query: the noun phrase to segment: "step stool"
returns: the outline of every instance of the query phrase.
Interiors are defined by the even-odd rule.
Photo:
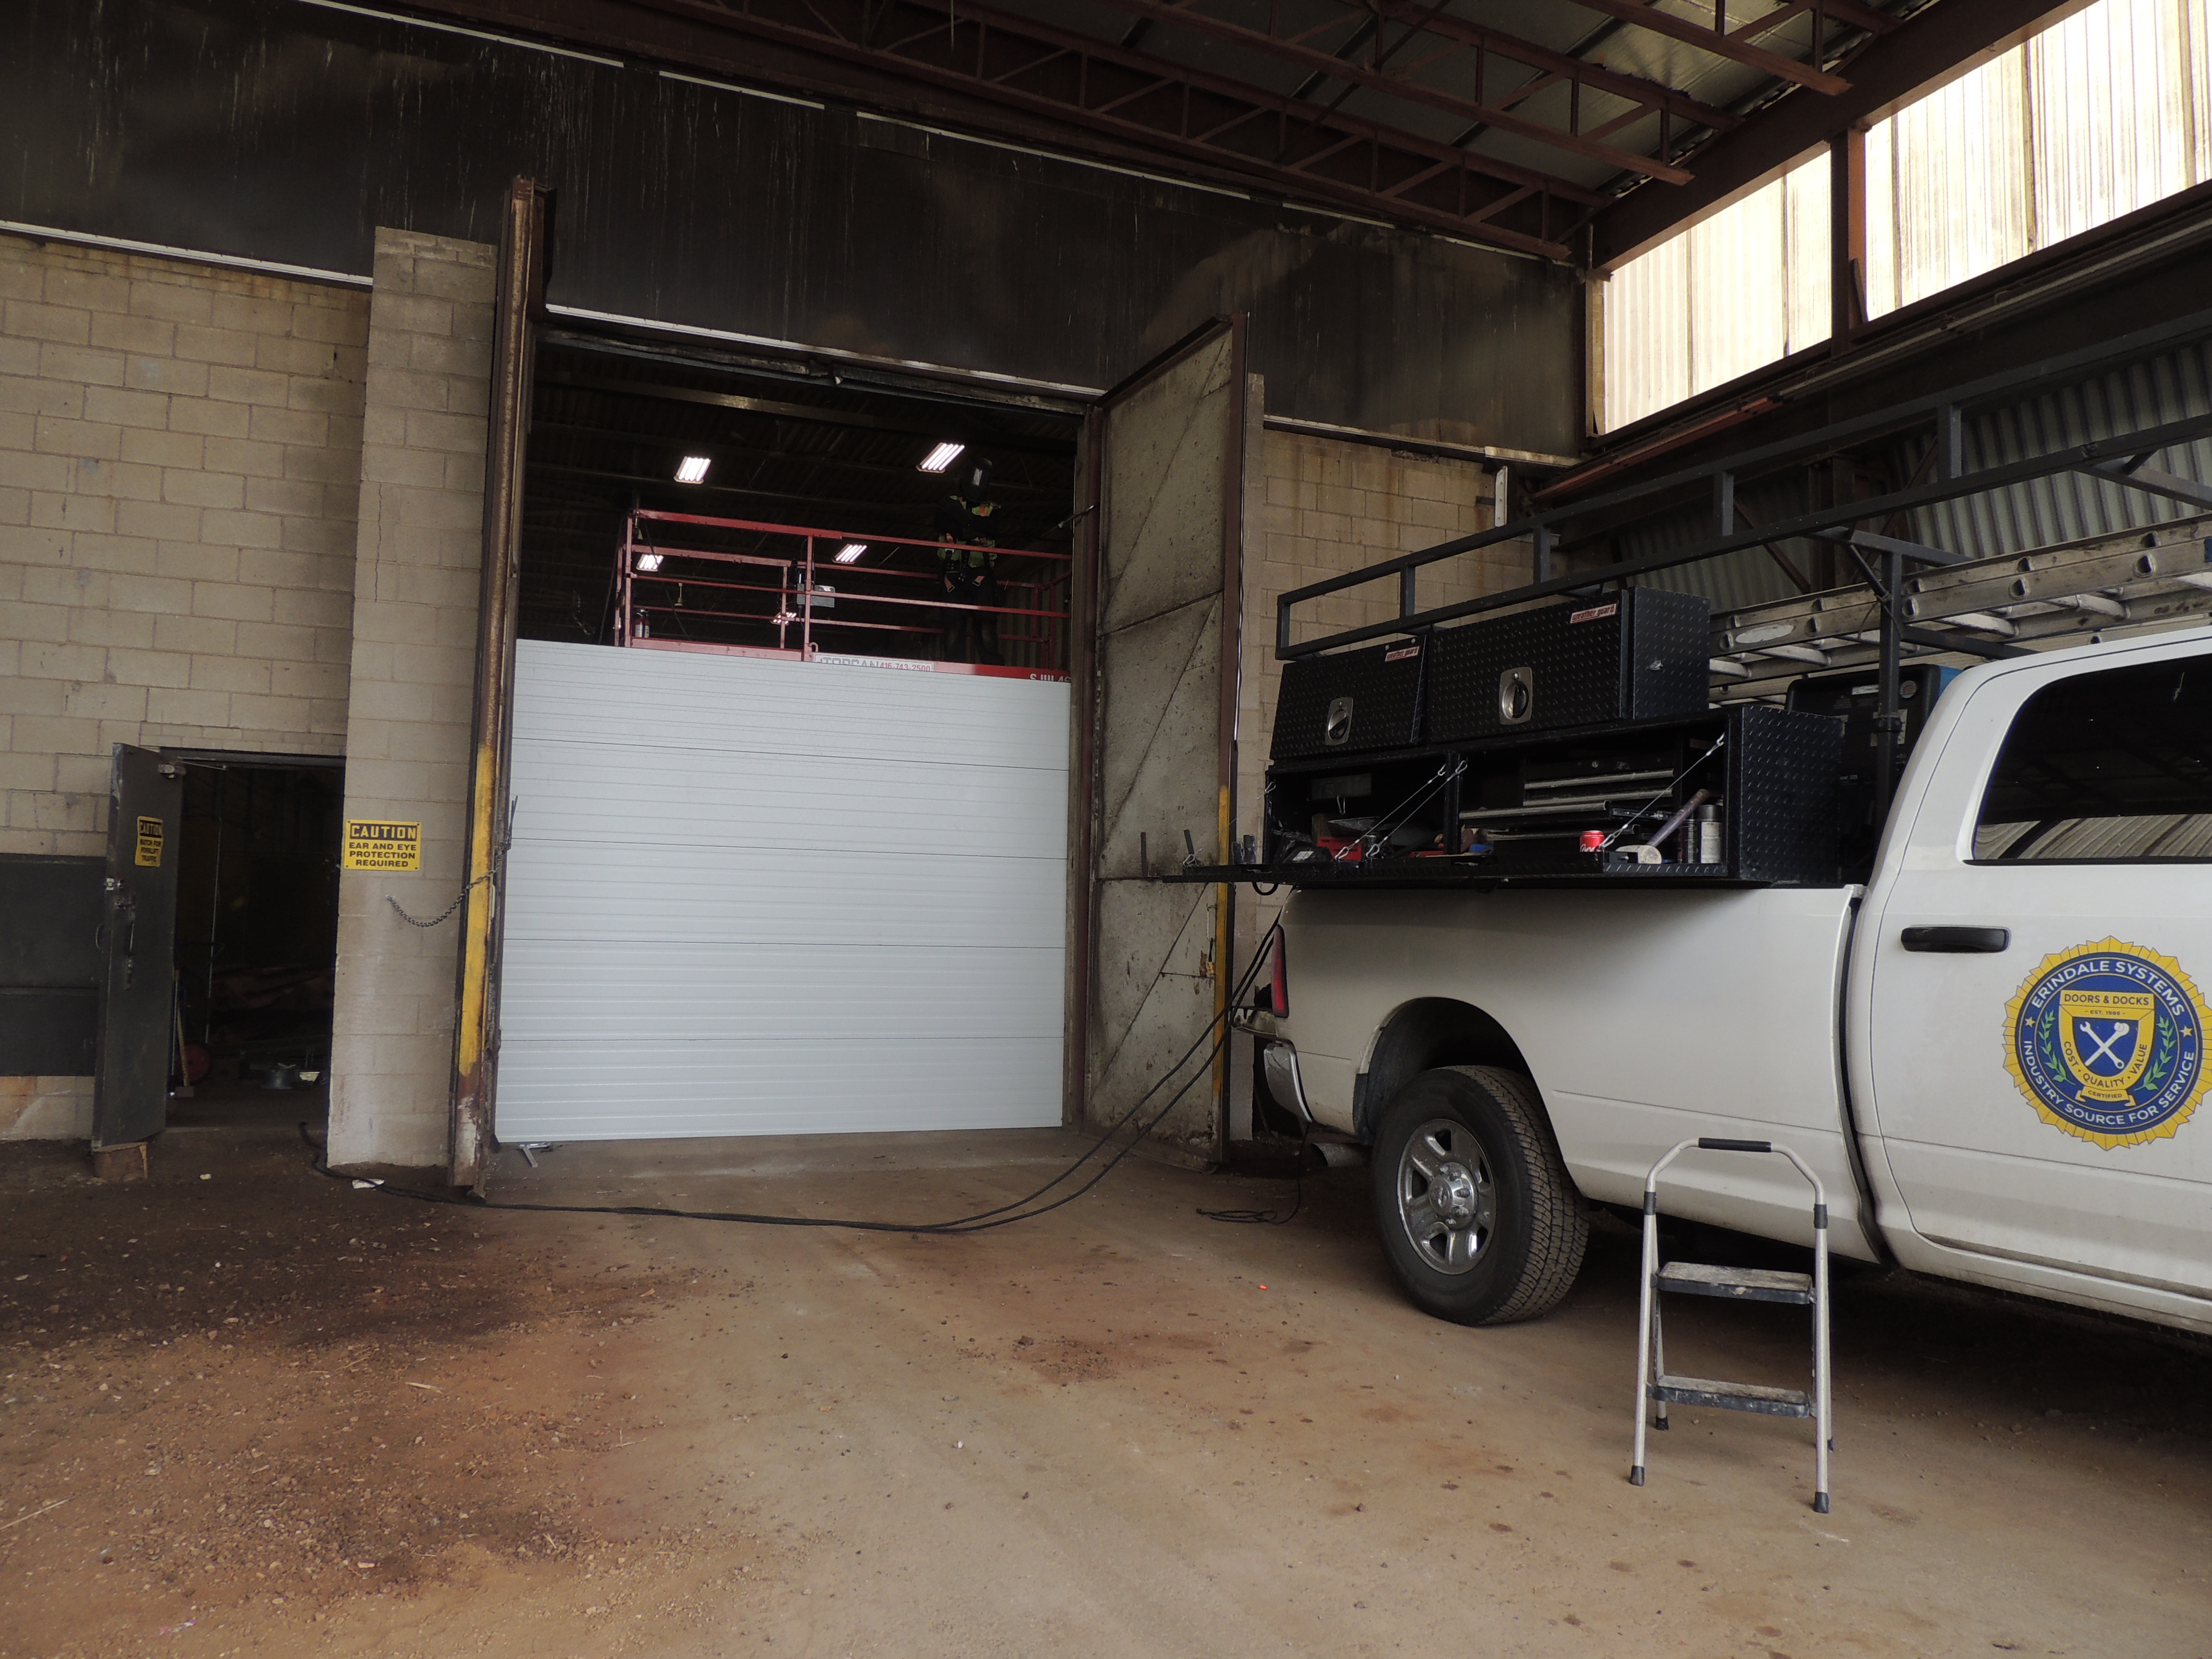
[[[1832,1446],[1827,1231],[1828,1214],[1822,1182],[1805,1162],[1787,1147],[1763,1140],[1701,1138],[1678,1143],[1650,1169],[1644,1185],[1638,1371],[1638,1401],[1631,1484],[1645,1485],[1646,1401],[1657,1405],[1651,1425],[1666,1431],[1670,1403],[1816,1420],[1815,1513],[1830,1513],[1829,1457]],[[1659,1176],[1681,1153],[1692,1150],[1778,1155],[1788,1159],[1813,1187],[1814,1272],[1810,1273],[1675,1262],[1660,1266],[1656,1191]],[[1662,1292],[1811,1307],[1813,1316],[1813,1388],[1803,1391],[1674,1375],[1666,1371],[1658,1297]]]

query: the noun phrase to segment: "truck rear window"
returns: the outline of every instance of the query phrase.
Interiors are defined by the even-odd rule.
[[[2212,658],[2200,657],[2076,675],[2038,690],[2022,707],[2008,734],[1978,816],[1974,850],[1975,862],[2212,860]]]

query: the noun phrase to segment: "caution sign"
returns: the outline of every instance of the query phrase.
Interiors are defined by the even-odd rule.
[[[398,872],[413,872],[420,869],[421,831],[420,823],[349,819],[346,827],[342,866],[347,869]]]
[[[157,817],[141,816],[137,818],[135,866],[144,867],[159,867],[161,863],[165,831],[164,821]]]

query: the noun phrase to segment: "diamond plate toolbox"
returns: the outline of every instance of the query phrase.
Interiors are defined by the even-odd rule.
[[[1704,597],[1652,588],[1627,588],[1434,632],[1425,690],[1425,739],[1440,743],[1695,714],[1707,708],[1710,605]]]
[[[1826,884],[1838,879],[1838,780],[1845,726],[1842,719],[1747,704],[1729,711],[1726,784],[1728,859],[1731,874],[1743,880]]]
[[[1284,665],[1269,755],[1273,761],[1403,746],[1419,741],[1425,641],[1416,638],[1358,650],[1291,660]]]

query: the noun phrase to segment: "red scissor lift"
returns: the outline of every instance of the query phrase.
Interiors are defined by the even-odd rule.
[[[614,643],[628,647],[821,660],[869,660],[945,672],[1065,680],[1070,554],[994,547],[1004,605],[954,605],[943,597],[939,562],[942,550],[974,550],[965,544],[638,508],[629,514],[617,570]],[[945,618],[955,611],[1004,617],[999,638],[1005,665],[968,664],[866,647],[872,642],[927,645],[945,634]],[[865,557],[893,549],[916,549],[918,568],[836,561],[836,552],[857,544],[866,547]]]

